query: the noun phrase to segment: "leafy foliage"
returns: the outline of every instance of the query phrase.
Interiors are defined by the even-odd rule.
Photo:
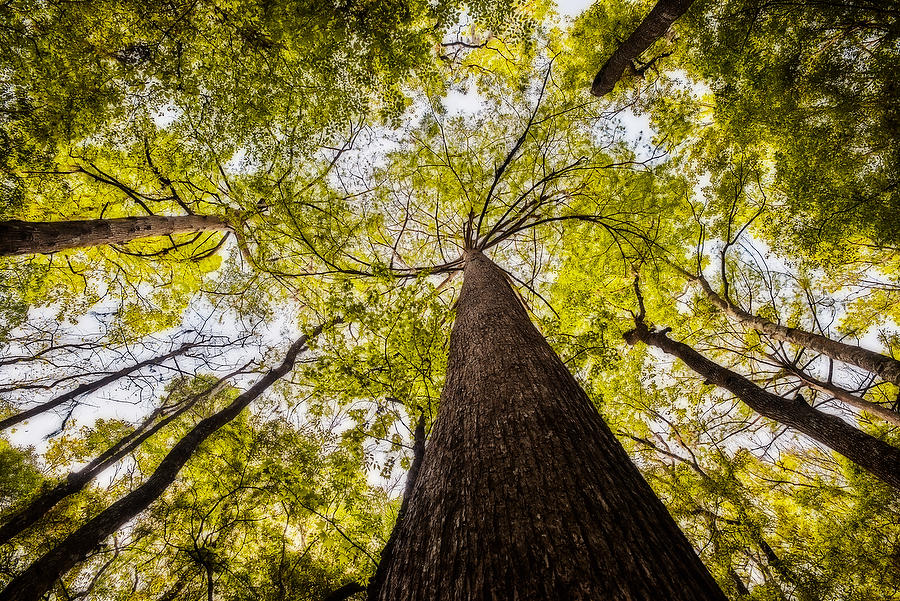
[[[393,528],[419,416],[430,430],[439,412],[463,250],[479,247],[506,269],[543,333],[567,364],[730,598],[757,600],[899,600],[900,514],[896,493],[851,462],[756,414],[656,351],[622,341],[637,315],[636,274],[648,322],[787,399],[801,393],[812,404],[897,447],[898,428],[866,411],[852,410],[802,379],[814,376],[884,408],[898,410],[896,384],[732,322],[696,283],[701,273],[720,294],[758,317],[895,355],[900,348],[898,324],[898,10],[894,3],[700,2],[640,59],[608,98],[587,98],[592,73],[649,11],[651,2],[597,2],[570,25],[556,20],[550,3],[501,0],[54,2],[11,1],[0,6],[0,171],[0,220],[94,220],[143,215],[206,215],[226,223],[222,231],[174,234],[49,254],[0,257],[0,392],[9,415],[189,340],[197,346],[4,432],[0,447],[0,508],[4,520],[149,422],[160,427],[77,492],[57,503],[31,528],[0,548],[0,581],[8,582],[80,526],[147,482],[176,443],[283,360],[285,343],[322,326],[292,371],[197,449],[168,490],[53,585],[53,599],[322,599],[347,581],[366,583]]]

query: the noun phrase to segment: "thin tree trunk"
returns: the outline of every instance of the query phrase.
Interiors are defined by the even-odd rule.
[[[100,473],[132,452],[146,440],[192,408],[201,399],[215,394],[225,386],[227,380],[223,379],[206,391],[193,395],[174,408],[169,408],[169,414],[159,420],[164,413],[161,408],[151,413],[144,422],[132,432],[122,438],[80,470],[69,473],[65,479],[52,488],[41,493],[20,510],[7,519],[0,527],[0,545],[8,542],[40,519],[57,504],[67,497],[82,491]]]
[[[43,222],[30,222],[15,220],[0,222],[0,256],[42,253],[47,254],[69,249],[124,243],[140,238],[210,231],[221,231],[230,229],[229,224],[219,217],[212,216],[187,215],[183,216],[149,216],[86,220]]]
[[[212,567],[210,564],[206,564],[205,567],[207,583],[207,601],[214,601],[214,575]]]
[[[811,376],[801,369],[781,363],[785,368],[809,387],[825,393],[855,408],[875,415],[895,425],[900,426],[900,414],[888,408],[860,397],[830,382],[821,381]]]
[[[626,334],[626,341],[630,344],[642,341],[680,359],[694,371],[711,383],[730,391],[756,412],[779,423],[797,430],[853,461],[861,467],[891,486],[900,489],[900,450],[848,424],[839,418],[822,412],[812,407],[801,399],[787,399],[771,393],[757,386],[746,378],[711,361],[686,344],[668,338],[664,332],[651,331],[641,322],[636,320],[636,328]]]
[[[739,575],[736,572],[732,567],[728,567],[728,573],[730,578],[735,586],[737,592],[740,597],[749,596],[750,592]]]
[[[694,0],[659,0],[640,24],[624,42],[619,45],[597,74],[591,88],[591,92],[594,96],[601,97],[612,91],[615,85],[621,78],[627,66],[667,32],[673,23],[687,11]]]
[[[289,373],[293,367],[299,354],[305,349],[310,336],[304,335],[290,346],[282,363],[271,370],[225,408],[201,421],[173,446],[154,472],[145,482],[90,520],[50,551],[36,561],[20,575],[11,580],[0,594],[0,601],[37,601],[52,588],[54,582],[76,565],[83,557],[124,524],[149,507],[175,479],[183,466],[206,439],[235,418],[252,402],[275,382]],[[317,336],[324,328],[318,325],[311,336]]]
[[[698,282],[712,304],[740,323],[757,330],[775,339],[822,353],[835,360],[858,367],[879,376],[885,381],[900,385],[900,361],[888,356],[857,346],[839,342],[818,334],[783,326],[749,313],[715,292],[704,276],[696,276],[679,269],[687,278]]]
[[[710,542],[712,545],[714,557],[721,553],[721,547],[719,543],[719,533],[716,522],[719,516],[712,512],[703,512],[706,517],[710,532]],[[727,570],[728,577],[732,582],[739,596],[745,596],[749,595],[749,591],[741,578],[734,569],[729,558],[729,564]],[[701,472],[706,477],[705,472]]]
[[[502,271],[478,251],[466,252],[463,285],[450,345],[449,365],[437,420],[392,551],[370,585],[369,598],[374,601],[468,601],[492,599],[598,601],[671,600],[722,600],[726,599],[650,486],[645,482],[582,389],[531,322]]]
[[[45,402],[0,421],[0,431],[4,430],[42,413],[53,409],[78,397],[95,391],[149,365],[158,365],[167,360],[183,354],[198,345],[197,343],[185,343],[178,348],[166,354],[145,360],[119,370],[92,382],[85,383],[70,391]]]
[[[401,503],[394,526],[387,542],[382,550],[376,572],[371,578],[367,589],[369,598],[374,598],[377,594],[376,588],[384,579],[384,572],[390,564],[390,559],[402,524],[407,513],[412,494],[415,487],[424,457],[425,447],[425,417],[423,412],[419,418],[414,433],[413,459],[408,472]]]

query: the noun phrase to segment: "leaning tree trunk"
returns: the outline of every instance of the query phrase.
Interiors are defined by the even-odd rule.
[[[854,394],[830,382],[818,380],[799,368],[779,362],[785,369],[809,387],[829,395],[861,411],[865,411],[881,418],[895,425],[900,427],[900,413]]]
[[[87,220],[44,222],[30,222],[15,220],[0,222],[0,256],[42,253],[46,254],[76,248],[125,243],[139,238],[211,231],[221,231],[230,229],[229,224],[221,218],[212,216],[187,215],[183,216],[150,216]]]
[[[37,560],[22,573],[10,581],[0,594],[0,601],[38,601],[56,584],[57,580],[77,564],[87,554],[131,519],[149,507],[175,479],[182,468],[201,444],[210,436],[232,420],[275,382],[289,373],[293,367],[299,355],[306,347],[309,337],[303,336],[291,345],[282,363],[268,372],[249,389],[237,397],[226,407],[201,421],[173,446],[150,477],[134,490],[91,519],[59,544]],[[318,335],[322,329],[321,325],[313,331],[313,336]]]
[[[439,412],[424,459],[389,554],[384,555],[368,589],[370,601],[462,601],[496,599],[539,600],[722,600],[726,599],[678,527],[628,457],[581,388],[532,323],[502,271],[478,251],[467,252],[463,285],[450,345],[449,364]]]
[[[13,538],[32,526],[61,501],[69,496],[79,493],[101,473],[136,450],[141,444],[191,409],[202,399],[213,396],[227,385],[227,376],[204,391],[191,396],[174,406],[160,408],[154,411],[133,431],[121,438],[102,453],[80,469],[72,471],[54,487],[44,490],[0,524],[0,545],[6,544]]]
[[[849,345],[818,334],[780,325],[750,313],[715,292],[705,277],[692,275],[684,270],[679,270],[688,278],[699,283],[706,296],[714,306],[743,325],[757,330],[777,340],[812,350],[826,355],[835,360],[855,366],[877,375],[886,381],[900,385],[900,361],[888,356],[854,345]]]
[[[754,411],[781,424],[797,430],[849,459],[889,485],[900,490],[900,450],[854,427],[835,416],[824,413],[812,407],[801,399],[788,399],[766,391],[744,377],[709,360],[687,344],[670,339],[664,331],[651,331],[641,322],[637,322],[635,329],[626,333],[625,338],[630,345],[640,341],[658,348],[668,354],[680,359],[694,371],[711,383],[730,391]]]
[[[626,40],[619,45],[597,74],[592,84],[591,92],[594,96],[601,97],[612,91],[614,87],[630,64],[667,32],[671,25],[689,9],[694,0],[659,0],[650,12]]]

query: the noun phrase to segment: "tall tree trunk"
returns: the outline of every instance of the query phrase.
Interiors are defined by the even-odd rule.
[[[596,75],[591,88],[591,92],[594,96],[601,97],[612,91],[615,85],[622,76],[627,66],[649,48],[652,44],[666,33],[673,23],[687,11],[694,0],[659,0],[640,24],[625,41],[620,44]]]
[[[66,478],[53,487],[42,492],[25,506],[5,520],[0,529],[0,545],[5,544],[39,520],[58,503],[67,497],[80,492],[99,474],[131,453],[145,441],[192,408],[199,400],[216,394],[226,385],[227,381],[223,379],[206,390],[191,396],[174,407],[156,409],[133,431],[120,439],[100,455],[80,469],[69,473]]]
[[[233,419],[275,382],[289,373],[293,367],[299,354],[305,349],[310,336],[304,335],[291,345],[282,363],[270,371],[223,409],[201,421],[173,446],[154,472],[145,482],[90,520],[35,562],[21,574],[11,580],[0,594],[0,601],[37,601],[53,587],[54,583],[73,567],[88,553],[127,522],[149,507],[175,479],[183,466],[206,439]],[[311,336],[316,336],[324,329],[319,325]]]
[[[69,249],[128,242],[140,238],[209,231],[221,231],[230,229],[229,224],[219,217],[211,216],[187,215],[183,216],[150,216],[87,220],[44,222],[30,222],[15,220],[0,222],[0,256],[42,253],[46,254]]]
[[[8,417],[0,421],[0,431],[4,430],[44,412],[48,411],[88,393],[95,391],[149,365],[158,365],[167,360],[183,354],[199,344],[195,343],[185,343],[178,348],[166,354],[148,359],[123,368],[94,381],[83,384],[72,390],[43,403],[14,415]]]
[[[877,375],[886,381],[900,385],[900,361],[888,356],[857,346],[836,341],[821,335],[780,325],[750,313],[715,292],[705,277],[693,275],[686,271],[679,269],[686,277],[699,283],[705,294],[712,304],[743,325],[758,330],[774,339],[810,349],[828,356],[835,360],[855,366]]]
[[[749,596],[750,592],[740,576],[736,572],[732,567],[728,567],[728,573],[730,578],[735,586],[737,592],[740,597]]]
[[[626,340],[631,344],[642,341],[680,359],[694,371],[709,382],[730,391],[756,412],[779,423],[797,430],[849,459],[889,485],[900,490],[900,450],[848,424],[839,418],[822,412],[812,407],[801,399],[789,399],[775,395],[759,387],[746,378],[711,361],[686,344],[668,338],[664,331],[651,331],[641,321],[636,321],[636,328],[626,334]]]
[[[466,252],[464,280],[451,339],[447,377],[432,435],[391,552],[368,587],[370,601],[462,601],[492,599],[545,600],[722,600],[726,599],[669,514],[627,456],[581,388],[532,323],[502,271],[478,251]]]

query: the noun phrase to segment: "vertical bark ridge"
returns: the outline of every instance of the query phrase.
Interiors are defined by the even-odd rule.
[[[70,249],[128,242],[139,238],[210,231],[220,231],[231,229],[227,222],[216,216],[185,215],[181,216],[149,216],[86,220],[43,222],[30,222],[15,220],[0,222],[0,256],[28,254],[46,254]]]
[[[724,596],[687,541],[598,414],[588,398],[530,320],[502,271],[481,253],[470,251],[466,257],[464,282],[451,339],[447,379],[430,442],[391,554],[368,589],[370,601],[470,601],[486,599],[549,600],[724,600]]]

